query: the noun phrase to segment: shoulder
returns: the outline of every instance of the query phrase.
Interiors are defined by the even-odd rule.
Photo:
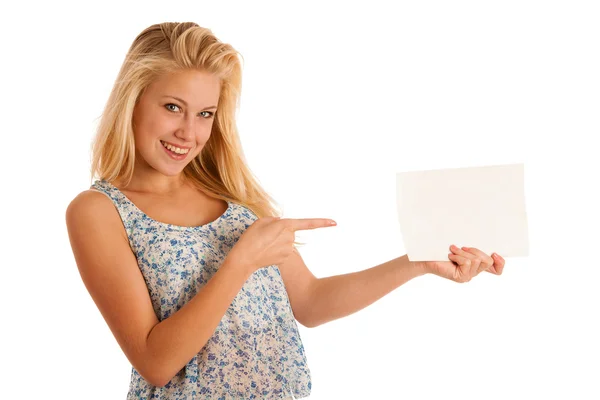
[[[75,196],[68,205],[66,212],[67,216],[82,216],[89,215],[90,212],[107,210],[112,203],[108,196],[96,190],[89,189],[83,191]]]
[[[105,194],[96,190],[87,189],[81,192],[73,198],[67,207],[65,215],[67,226],[69,230],[75,229],[79,230],[85,226],[88,230],[93,226],[109,226],[120,222],[117,211],[111,199]]]

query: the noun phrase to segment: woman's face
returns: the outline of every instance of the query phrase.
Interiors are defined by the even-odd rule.
[[[135,107],[133,117],[133,128],[136,147],[136,165],[142,158],[146,165],[168,176],[178,175],[187,164],[198,155],[210,136],[220,92],[220,80],[212,74],[195,70],[187,70],[163,76],[146,88]]]

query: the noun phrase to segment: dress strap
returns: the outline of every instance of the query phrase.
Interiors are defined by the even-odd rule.
[[[104,180],[96,180],[90,187],[91,190],[95,190],[101,192],[111,199],[117,210],[123,223],[129,237],[131,238],[131,234],[136,221],[139,217],[137,209],[118,188]]]

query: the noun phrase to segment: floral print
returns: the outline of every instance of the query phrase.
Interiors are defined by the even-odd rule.
[[[311,390],[311,378],[303,346],[280,272],[276,264],[259,269],[251,275],[235,298],[207,343],[164,387],[151,386],[133,367],[127,399],[197,400],[262,399],[293,399],[308,397]],[[245,230],[257,219],[256,215],[244,206],[229,201],[227,211],[216,220],[202,226],[188,227],[163,223],[152,219],[138,208],[117,188],[106,180],[96,180],[90,188],[105,194],[113,201],[126,230],[130,245],[145,280],[155,313],[160,321],[172,315],[196,295],[216,272],[228,253]]]

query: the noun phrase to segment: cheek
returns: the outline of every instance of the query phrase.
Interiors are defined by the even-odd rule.
[[[212,129],[212,124],[210,123],[207,123],[203,124],[199,124],[197,127],[196,136],[195,134],[195,139],[198,143],[202,144],[206,143],[209,139],[211,135]]]
[[[173,122],[167,119],[161,118],[145,118],[136,125],[137,130],[136,134],[139,135],[140,139],[153,139],[164,136],[166,132],[170,132],[177,127]]]

